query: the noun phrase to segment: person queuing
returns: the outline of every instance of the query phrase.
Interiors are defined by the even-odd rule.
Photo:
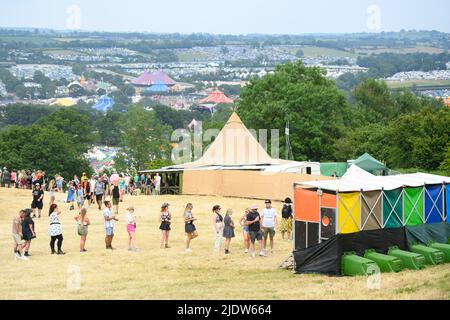
[[[85,200],[85,191],[82,186],[81,183],[79,183],[76,190],[76,200],[78,207],[79,212],[84,206]]]
[[[251,209],[247,208],[244,214],[239,221],[239,223],[242,227],[243,231],[243,235],[244,247],[245,248],[244,253],[246,253],[246,255],[249,251],[250,244],[249,227],[246,222],[247,215],[248,215]]]
[[[123,174],[121,174],[120,173],[118,182],[119,192],[119,202],[123,202],[123,198],[126,191],[126,182],[124,176],[123,178]]]
[[[25,242],[23,249],[24,253],[24,256],[29,257],[29,251],[31,244],[32,239],[36,238],[35,227],[34,221],[31,217],[31,211],[29,210],[25,210],[24,218],[22,222],[22,235],[23,239]]]
[[[50,224],[49,228],[50,244],[51,254],[63,255],[66,253],[62,251],[63,236],[62,233],[62,229],[59,218],[61,212],[57,205],[58,204],[53,204],[50,208],[50,213],[49,218]],[[55,249],[55,244],[57,241],[57,252]]]
[[[262,222],[262,226],[264,234],[264,250],[266,250],[267,240],[268,236],[270,239],[270,243],[271,253],[273,253],[274,245],[274,241],[275,229],[278,228],[278,223],[276,211],[272,206],[272,204],[271,200],[266,200],[265,203],[266,207],[262,210],[262,216],[261,214]]]
[[[235,237],[234,228],[235,228],[234,223],[231,217],[232,213],[232,209],[228,209],[225,216],[224,221],[223,237],[225,238],[225,254],[229,254],[230,252],[229,250],[231,239]]]
[[[34,191],[33,189],[32,194],[33,198],[31,206],[33,213],[33,217],[36,217],[36,208],[38,211],[38,215],[39,219],[41,216],[41,212],[43,208],[43,204],[44,192],[41,188],[41,187],[40,183],[36,183],[34,186]]]
[[[257,210],[258,210],[258,205],[253,205],[249,213],[246,218],[246,222],[249,227],[250,243],[250,249],[252,257],[255,257],[255,241],[258,240],[259,244],[260,256],[265,256],[263,249],[263,234],[261,230],[260,215]]]
[[[13,251],[14,249],[14,255],[15,259],[26,260],[28,260],[27,256],[24,255],[24,250],[25,241],[23,240],[22,225],[23,219],[24,221],[25,212],[24,210],[20,210],[20,212],[14,217],[12,225],[12,235],[14,242]]]
[[[134,207],[130,205],[127,209],[127,213],[126,218],[127,224],[128,242],[128,250],[131,251],[137,251],[136,244],[136,238],[135,234],[136,230],[136,218],[134,212]]]
[[[77,232],[80,237],[80,252],[88,252],[85,248],[88,232],[88,228],[90,224],[90,220],[88,216],[87,215],[87,210],[86,208],[82,208],[78,215],[74,217],[74,218],[77,223]]]
[[[219,251],[221,246],[223,235],[224,224],[222,215],[220,214],[221,210],[221,208],[219,205],[215,205],[212,210],[213,212],[212,219],[212,223],[215,240],[214,247],[214,251],[217,252]]]
[[[67,200],[66,198],[67,203],[70,203],[70,209],[68,210],[73,210],[75,209],[74,204],[76,193],[76,186],[75,186],[73,181],[70,181],[69,183],[67,195]]]
[[[114,222],[119,220],[118,219],[116,215],[112,213],[111,208],[111,203],[110,201],[106,201],[104,202],[105,208],[103,213],[104,219],[104,226],[106,235],[105,238],[106,249],[115,250],[112,246],[112,242],[114,237]]]
[[[10,188],[11,182],[11,173],[8,171],[6,167],[4,167],[3,170],[2,176],[1,178],[3,187],[8,188]]]
[[[186,251],[190,252],[191,251],[190,246],[191,241],[197,237],[198,237],[198,233],[194,224],[194,220],[195,222],[196,220],[193,216],[192,212],[193,208],[193,204],[192,203],[188,203],[185,208],[184,215],[185,228],[185,232],[187,236],[186,243]]]
[[[14,188],[15,189],[18,184],[17,178],[18,180],[18,178],[16,170],[13,169],[11,172],[11,184],[12,188]]]
[[[171,228],[171,215],[169,211],[169,206],[171,206],[167,203],[164,203],[161,207],[160,220],[161,224],[160,225],[160,229],[162,234],[161,239],[161,243],[160,247],[163,249],[164,248],[170,248],[169,243],[168,245],[169,239],[169,235]]]
[[[103,179],[101,176],[97,181],[95,185],[95,196],[98,207],[98,211],[102,209],[102,204],[104,193],[104,186]]]
[[[112,192],[112,200],[115,214],[118,214],[120,198],[120,192],[118,184],[118,183],[117,179],[113,184],[111,194]]]
[[[89,207],[91,204],[95,204],[96,199],[95,198],[95,193],[97,181],[98,178],[93,175],[92,174],[90,181],[89,179],[90,192]]]
[[[292,205],[292,201],[289,197],[284,200],[284,203],[281,214],[282,215],[280,227],[280,231],[282,236],[282,239],[285,240],[285,233],[287,233],[287,240],[291,239],[291,235],[293,226],[293,214]]]
[[[156,173],[156,175],[154,179],[155,193],[156,195],[160,195],[161,183],[161,175],[160,177],[159,173]]]

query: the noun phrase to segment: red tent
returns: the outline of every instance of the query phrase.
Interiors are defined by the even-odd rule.
[[[226,97],[224,93],[218,90],[212,92],[209,96],[199,101],[200,104],[212,103],[216,104],[225,103],[233,103],[233,100],[227,97]]]

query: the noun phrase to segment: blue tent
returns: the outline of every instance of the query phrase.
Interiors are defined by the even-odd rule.
[[[96,103],[92,108],[93,108],[100,111],[105,112],[111,108],[112,108],[115,102],[114,101],[114,100],[106,95],[104,95],[99,98]]]
[[[147,89],[152,92],[165,92],[169,91],[169,87],[167,85],[163,84],[156,84]]]

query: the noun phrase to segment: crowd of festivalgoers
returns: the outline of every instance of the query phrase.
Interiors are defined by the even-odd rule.
[[[28,260],[31,241],[36,237],[33,218],[40,218],[44,205],[44,190],[49,192],[49,230],[51,254],[64,255],[65,253],[62,249],[63,237],[60,219],[61,211],[55,198],[57,192],[68,192],[60,201],[70,203],[70,210],[78,209],[74,219],[77,223],[77,232],[80,237],[80,252],[88,252],[85,247],[90,221],[88,214],[89,208],[93,205],[103,212],[105,236],[105,246],[107,250],[114,250],[112,245],[116,223],[119,219],[119,203],[123,201],[124,195],[137,195],[136,190],[141,190],[145,194],[159,194],[160,190],[161,178],[157,173],[154,177],[143,175],[95,175],[89,178],[84,172],[80,179],[76,176],[68,182],[57,174],[50,182],[43,171],[27,172],[8,172],[5,167],[1,175],[2,187],[8,187],[22,188],[21,177],[26,177],[26,183],[24,187],[32,190],[32,197],[31,208],[22,210],[14,217],[12,229],[14,244],[14,254],[17,259]],[[254,205],[246,209],[237,223],[241,226],[245,250],[245,254],[265,256],[268,244],[272,254],[274,249],[274,238],[276,230],[280,230],[283,240],[291,239],[293,215],[292,202],[290,198],[286,198],[281,213],[281,221],[272,205],[271,200],[266,200],[260,214],[258,205]],[[233,210],[227,209],[224,215],[220,204],[212,207],[211,223],[214,237],[214,251],[221,251],[223,241],[223,249],[225,254],[230,254],[230,244],[235,235],[236,224],[233,218]],[[169,203],[163,203],[159,216],[161,235],[161,249],[169,248],[169,235],[171,230],[172,216]],[[194,207],[192,203],[188,203],[185,208],[183,216],[186,238],[186,251],[191,251],[191,241],[198,237],[193,211]],[[136,251],[136,219],[133,206],[128,206],[125,219],[129,251]]]

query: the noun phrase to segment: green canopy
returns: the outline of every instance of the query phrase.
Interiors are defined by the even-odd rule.
[[[320,163],[320,171],[322,176],[327,176],[332,177],[335,173],[337,177],[341,177],[346,173],[348,166],[349,165],[345,162],[341,163]]]
[[[384,164],[374,158],[370,155],[370,154],[366,153],[360,157],[356,160],[355,160],[354,164],[363,169],[369,172],[379,171],[386,170],[387,168]]]

